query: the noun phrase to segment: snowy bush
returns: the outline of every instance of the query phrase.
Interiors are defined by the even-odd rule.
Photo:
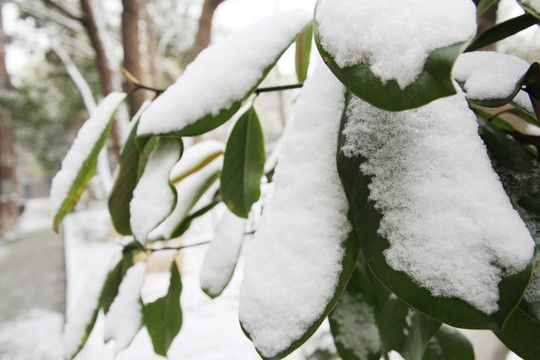
[[[202,52],[178,80],[136,115],[125,143],[108,205],[115,230],[129,238],[116,267],[111,269],[91,309],[81,309],[81,317],[73,321],[67,357],[72,359],[84,345],[100,309],[108,315],[107,337],[127,347],[141,325],[147,327],[156,353],[164,355],[183,324],[180,305],[181,275],[173,255],[169,262],[170,276],[158,295],[145,296],[145,258],[136,254],[157,252],[168,240],[181,236],[193,221],[222,201],[228,208],[218,226],[201,274],[202,289],[211,297],[219,296],[232,276],[247,223],[255,221],[255,237],[246,242],[246,263],[240,295],[239,316],[242,328],[263,359],[281,359],[303,344],[328,317],[337,350],[343,359],[379,359],[396,350],[407,359],[474,359],[470,343],[452,327],[491,330],[512,350],[528,360],[540,355],[540,273],[535,268],[540,229],[540,165],[538,160],[540,96],[540,66],[507,54],[472,51],[539,22],[539,1],[521,1],[525,14],[475,37],[477,15],[492,5],[494,1],[370,0],[318,0],[313,16],[300,10],[279,14],[253,25]],[[296,39],[298,79],[304,82],[276,169],[266,159],[263,131],[254,105],[259,85],[283,53]],[[52,194],[56,210],[55,229],[72,209],[95,170],[98,156],[109,134],[113,113],[127,95],[114,93],[104,100],[81,131],[53,183]],[[226,145],[212,140],[184,149],[182,138],[204,134],[227,122],[239,111]],[[510,124],[485,108],[506,105],[520,117]],[[313,33],[319,55],[312,75],[306,76]],[[273,195],[261,198],[261,184],[264,188],[273,181]]]

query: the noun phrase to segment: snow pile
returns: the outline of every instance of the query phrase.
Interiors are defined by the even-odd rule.
[[[233,103],[242,99],[255,87],[262,77],[265,69],[271,65],[311,20],[311,16],[308,12],[297,10],[275,15],[250,26],[230,37],[204,50],[186,69],[183,75],[158,98],[152,104],[142,116],[138,131],[138,135],[151,134],[161,134],[179,130],[195,122],[208,114],[215,116],[221,111],[230,107]]]
[[[181,150],[179,141],[175,139],[170,139],[162,138],[150,156],[142,175],[136,187],[133,192],[133,197],[130,203],[130,212],[131,216],[130,221],[131,228],[137,241],[144,243],[149,232],[159,224],[171,211],[175,201],[175,196],[171,188],[169,181],[169,174],[171,169],[175,164],[180,156]]]
[[[384,253],[387,263],[395,270],[404,272],[420,286],[426,288],[435,296],[460,298],[486,314],[497,312],[499,295],[498,285],[503,275],[510,275],[522,270],[529,264],[535,245],[526,226],[513,208],[497,176],[493,170],[483,144],[477,133],[477,123],[465,100],[463,93],[454,96],[438,100],[419,109],[394,113],[379,110],[357,98],[352,99],[346,113],[351,119],[344,130],[347,141],[342,150],[348,156],[360,155],[367,159],[360,168],[363,173],[372,177],[369,199],[375,203],[375,207],[383,216],[378,233],[389,241],[390,246]]]
[[[142,308],[139,295],[145,278],[146,266],[145,262],[141,262],[128,269],[125,276],[120,285],[118,294],[111,305],[110,310],[107,316],[105,331],[105,340],[115,339],[117,352],[127,347],[142,326]]]
[[[240,321],[261,354],[268,359],[284,351],[297,340],[319,319],[333,295],[342,269],[341,261],[344,255],[342,244],[349,234],[352,228],[347,219],[348,205],[337,171],[335,154],[337,145],[337,135],[344,106],[344,87],[323,64],[307,82],[298,101],[297,113],[286,139],[285,147],[276,170],[274,195],[265,206],[255,237],[247,249],[246,267],[240,295]]]
[[[453,69],[453,76],[455,80],[461,84],[466,93],[467,98],[475,100],[503,99],[508,98],[515,92],[516,85],[522,76],[526,73],[529,68],[529,64],[525,61],[515,56],[494,52],[484,52],[478,51],[463,54],[458,57]]]
[[[201,288],[212,297],[218,296],[228,284],[233,274],[241,247],[244,231],[245,220],[233,214],[232,212],[226,210],[217,226],[215,235],[206,254],[200,276]]]
[[[69,192],[83,164],[90,154],[103,132],[109,124],[111,118],[117,108],[125,98],[126,94],[117,92],[113,92],[103,99],[103,100],[80,129],[72,145],[62,163],[61,169],[53,179],[50,194],[53,214],[57,213]]]
[[[465,41],[474,36],[476,29],[476,8],[473,2],[469,0],[437,1],[427,0],[386,0],[382,1],[364,0],[347,1],[331,0],[320,0],[316,10],[316,20],[318,24],[321,45],[334,59],[339,67],[344,68],[365,63],[369,65],[372,72],[384,83],[395,79],[402,89],[414,82],[423,70],[425,61],[432,51]]]

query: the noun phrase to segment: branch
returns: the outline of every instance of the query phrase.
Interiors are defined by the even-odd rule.
[[[45,4],[57,9],[61,13],[65,16],[74,20],[76,20],[82,22],[82,16],[78,16],[63,6],[54,1],[50,0],[42,0]]]

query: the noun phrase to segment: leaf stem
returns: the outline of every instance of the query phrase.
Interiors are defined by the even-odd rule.
[[[303,83],[297,83],[299,84],[295,84],[287,85],[270,87],[262,88],[258,88],[253,92],[257,95],[261,93],[268,92],[279,91],[292,89],[301,88],[303,85]]]

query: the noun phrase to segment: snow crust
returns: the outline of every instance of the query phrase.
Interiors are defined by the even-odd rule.
[[[530,65],[525,61],[516,56],[504,54],[503,53],[476,51],[462,54],[458,58],[453,69],[453,75],[454,79],[463,85],[467,98],[477,100],[501,99],[510,97],[514,91],[519,80],[527,71]]]
[[[265,69],[270,66],[312,19],[311,14],[302,10],[295,10],[275,15],[249,26],[230,37],[204,50],[186,69],[183,75],[158,98],[151,105],[142,116],[138,131],[138,135],[166,133],[179,130],[195,122],[208,114],[215,116],[222,110],[230,107],[234,102],[242,99],[259,82]]]
[[[108,313],[105,328],[105,340],[115,339],[117,352],[127,347],[140,329],[142,324],[142,307],[140,301],[140,292],[144,281],[146,270],[146,266],[145,262],[139,262],[133,266],[127,271],[125,276],[120,285],[118,294],[111,306]]]
[[[99,138],[108,125],[116,109],[125,98],[127,94],[118,92],[113,92],[106,96],[83,125],[80,129],[71,147],[62,162],[61,169],[55,176],[52,181],[50,196],[53,214],[57,213],[65,199],[84,162],[88,157]]]
[[[468,40],[476,33],[476,8],[473,2],[469,0],[438,1],[426,0],[386,0],[382,1],[364,0],[347,1],[333,0],[319,0],[315,15],[318,23],[321,45],[334,59],[339,67],[343,68],[361,64],[368,64],[372,72],[384,83],[395,79],[402,89],[414,82],[419,76],[430,53],[435,50]]]
[[[153,230],[149,234],[149,239],[156,239],[161,238],[166,239],[170,239],[173,233],[182,220],[185,218],[197,202],[200,197],[200,190],[214,177],[220,172],[223,166],[223,156],[219,156],[200,170],[190,175],[174,185],[177,193],[177,201],[174,209],[168,217]],[[172,179],[174,169],[170,174]]]
[[[348,331],[340,331],[335,340],[340,343],[347,349],[354,353],[358,359],[368,359],[369,354],[377,353],[381,347],[381,343],[374,313],[372,307],[366,305],[363,295],[359,294],[355,296],[350,293],[345,291],[340,299],[340,303],[335,307],[332,313],[332,319],[342,328]]]
[[[130,203],[130,223],[135,239],[140,242],[144,243],[149,232],[154,228],[170,213],[175,201],[175,197],[170,187],[169,178],[169,174],[171,169],[178,160],[180,153],[180,145],[178,140],[162,138],[150,156],[142,175],[136,187],[133,192],[133,197]]]
[[[285,147],[276,170],[274,195],[266,205],[253,241],[247,244],[246,267],[240,293],[239,316],[243,326],[249,334],[256,348],[264,357],[271,358],[287,349],[294,341],[300,339],[312,324],[319,319],[333,295],[342,269],[341,261],[344,255],[342,244],[352,229],[347,219],[348,205],[337,171],[336,161],[337,136],[344,107],[344,88],[324,64],[320,64],[313,75],[306,83],[298,101],[296,116],[285,141]]]
[[[352,119],[344,130],[347,142],[342,149],[347,156],[361,155],[367,159],[359,168],[364,174],[372,176],[369,199],[375,203],[375,207],[383,216],[378,233],[389,241],[390,246],[384,253],[387,263],[395,270],[404,272],[420,286],[429,290],[433,296],[460,298],[486,314],[497,312],[499,295],[498,285],[502,276],[516,273],[524,269],[533,257],[534,242],[524,223],[513,208],[490,162],[483,144],[477,133],[477,124],[473,113],[469,111],[463,92],[451,97],[440,99],[419,109],[394,113],[380,110],[354,97],[346,113]]]
[[[206,254],[201,271],[200,278],[201,288],[211,295],[216,296],[220,294],[227,285],[232,277],[240,251],[244,234],[245,220],[233,214],[226,209],[223,215],[217,226],[215,235]]]

